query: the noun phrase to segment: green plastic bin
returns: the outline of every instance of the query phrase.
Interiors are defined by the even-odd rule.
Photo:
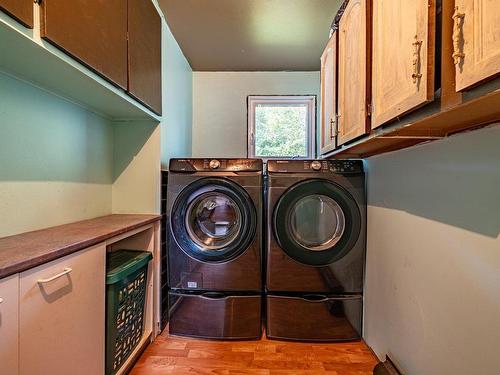
[[[148,264],[152,258],[151,252],[128,250],[118,250],[107,254],[106,295],[106,375],[115,375],[142,338],[144,327],[144,313],[147,284],[147,274]]]

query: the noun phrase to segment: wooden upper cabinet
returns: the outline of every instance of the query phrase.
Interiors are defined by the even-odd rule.
[[[321,58],[321,116],[320,139],[320,153],[324,154],[334,149],[336,145],[336,76],[337,40],[337,34],[335,31],[329,40]]]
[[[484,80],[500,73],[500,0],[455,0],[455,12],[453,16],[453,55],[456,71],[456,90],[459,91],[470,87]]]
[[[153,3],[149,0],[128,0],[128,28],[129,46],[128,50],[129,68],[129,79],[128,90],[131,96],[137,99],[161,116],[162,108],[161,75],[161,19]]]
[[[373,0],[372,97],[372,128],[375,128],[407,112],[432,100],[434,96],[434,65],[435,5],[433,0],[414,0],[410,1],[392,0]]]
[[[121,88],[127,89],[127,3],[123,0],[88,1],[84,0],[43,0],[41,7],[41,33],[42,37],[74,57]]]
[[[13,17],[27,27],[33,28],[33,12],[34,4],[33,0],[0,0],[0,10],[4,11]]]
[[[369,33],[370,9],[369,0],[350,0],[339,23],[339,77],[338,96],[339,100],[338,109],[338,145],[342,144],[366,133],[369,127],[369,120],[367,108],[370,92],[370,37]]]

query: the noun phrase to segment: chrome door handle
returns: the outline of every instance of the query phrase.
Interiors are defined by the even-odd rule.
[[[72,269],[68,267],[69,268],[66,268],[60,273],[49,278],[44,279],[40,279],[36,282],[40,284],[51,282],[59,278],[72,272]]]

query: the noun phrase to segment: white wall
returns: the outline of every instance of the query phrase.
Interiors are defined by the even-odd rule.
[[[192,152],[194,157],[247,157],[247,95],[317,95],[319,104],[320,79],[319,72],[193,72],[193,141]]]
[[[500,338],[500,127],[498,126],[456,136],[418,147],[368,159],[368,236],[364,338],[381,359],[389,352],[410,375],[488,375],[500,373],[500,358],[498,346]]]

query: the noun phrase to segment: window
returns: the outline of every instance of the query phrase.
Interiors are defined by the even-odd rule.
[[[248,156],[266,159],[273,158],[314,158],[315,148],[315,118],[316,96],[248,96]]]

